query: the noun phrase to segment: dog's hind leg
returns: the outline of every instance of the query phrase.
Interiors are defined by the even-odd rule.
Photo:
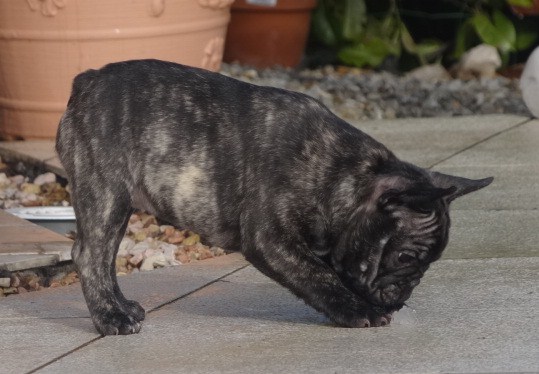
[[[74,177],[72,188],[72,198],[77,220],[77,238],[73,247],[72,254],[73,259],[78,268],[84,294],[95,327],[102,335],[129,334],[139,332],[144,315],[144,310],[137,302],[126,300],[121,292],[116,279],[115,258],[132,211],[130,195],[126,187],[119,182],[113,183],[105,182],[89,185]]]

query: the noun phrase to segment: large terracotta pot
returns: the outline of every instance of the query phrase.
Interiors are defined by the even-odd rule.
[[[229,6],[233,0],[0,0],[0,136],[7,138],[53,138],[61,115],[66,106],[73,76],[89,68],[98,68],[110,62],[132,59],[153,58],[177,62],[214,70],[219,69],[229,15]]]
[[[316,0],[236,0],[232,6],[231,19],[226,39],[224,59],[227,63],[237,61],[241,63],[261,68],[270,67],[277,65],[289,67],[297,66],[302,59],[308,35],[310,24],[311,12],[316,5]]]

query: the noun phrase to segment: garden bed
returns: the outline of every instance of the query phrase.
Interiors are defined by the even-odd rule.
[[[174,266],[224,255],[225,251],[221,248],[208,246],[202,243],[199,235],[191,231],[160,223],[156,217],[139,211],[131,215],[125,236],[121,242],[116,261],[117,274],[121,275],[141,271],[147,271],[166,266]],[[50,206],[70,206],[69,191],[66,181],[52,173],[41,173],[34,168],[19,162],[6,164],[0,160],[0,208],[5,209],[25,207]],[[49,287],[57,287],[71,284],[79,280],[72,263],[64,263],[59,265],[10,273],[3,270],[0,276],[4,283],[0,283],[0,296],[38,290]],[[72,239],[76,238],[76,232],[69,232],[65,234]]]

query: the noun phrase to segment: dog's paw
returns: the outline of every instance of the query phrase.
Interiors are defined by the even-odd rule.
[[[128,314],[133,317],[136,321],[140,322],[144,320],[145,318],[145,311],[141,305],[137,302],[133,300],[125,300],[121,305],[122,309]]]
[[[118,308],[113,308],[103,312],[95,312],[92,316],[92,320],[96,328],[101,335],[125,335],[137,333],[141,330],[141,322],[131,315]]]
[[[357,328],[378,327],[385,326],[389,325],[392,319],[392,313],[383,312],[380,310],[375,311],[371,311],[362,313],[356,313],[352,315],[344,316],[339,317],[341,318],[333,318],[333,321],[338,325],[344,327]]]
[[[387,326],[391,323],[392,318],[391,314],[386,314],[382,315],[373,315],[369,317],[358,318],[358,319],[354,321],[351,327],[360,327],[358,328],[375,327]]]

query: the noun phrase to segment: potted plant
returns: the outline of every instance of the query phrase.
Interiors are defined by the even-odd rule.
[[[224,60],[228,62],[238,62],[260,68],[278,65],[282,66],[291,67],[298,65],[302,59],[309,31],[311,12],[316,5],[316,0],[236,0],[233,4],[231,10],[231,19],[227,35],[225,46]]]
[[[67,102],[73,77],[77,74],[90,68],[98,68],[110,62],[130,59],[153,58],[177,62],[215,70],[220,66],[226,30],[229,19],[229,7],[233,0],[51,0],[30,0],[22,1],[0,0],[0,136],[6,138],[51,138],[55,136],[58,122]]]

